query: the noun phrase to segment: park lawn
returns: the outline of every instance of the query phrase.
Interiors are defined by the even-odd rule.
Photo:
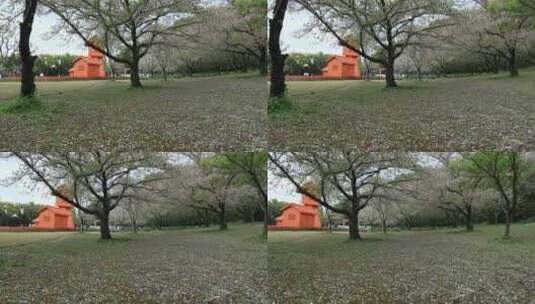
[[[268,142],[273,150],[307,151],[325,147],[342,149],[353,148],[370,151],[390,150],[417,151],[459,151],[481,149],[485,150],[510,148],[519,149],[530,149],[535,143],[535,69],[521,70],[521,77],[512,80],[505,75],[452,78],[419,81],[413,80],[398,80],[399,89],[384,89],[384,81],[298,81],[288,82],[288,96],[296,105],[296,110],[271,114],[268,123]]]
[[[532,303],[535,298],[535,224],[517,224],[512,227],[513,240],[502,240],[503,226],[477,226],[475,232],[468,233],[450,229],[428,231],[392,232],[385,235],[379,232],[364,233],[364,241],[348,241],[348,232],[270,232],[268,249],[269,259],[270,292],[275,303],[355,303]]]
[[[265,148],[267,142],[265,136],[265,124],[267,100],[266,82],[264,78],[246,74],[215,77],[187,78],[165,82],[158,80],[144,81],[144,89],[130,89],[128,81],[83,81],[37,82],[38,97],[45,106],[44,110],[13,114],[2,111],[18,93],[19,84],[15,82],[0,82],[0,124],[2,128],[0,135],[0,150],[48,150],[69,149],[73,150],[96,149],[148,149],[158,151],[216,151],[253,150]]]
[[[50,239],[53,233],[15,233],[26,242],[19,242],[18,246],[1,248],[6,244],[12,244],[12,237],[6,238],[5,234],[0,235],[0,303],[208,303],[267,303],[267,243],[260,239],[261,225],[231,225],[229,231],[222,232],[211,229],[195,229],[134,233],[113,233],[114,241],[99,241],[96,233],[70,233],[68,238],[64,233],[57,233],[62,237]]]

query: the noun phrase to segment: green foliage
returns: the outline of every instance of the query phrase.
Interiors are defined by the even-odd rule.
[[[269,220],[270,224],[274,224],[275,223],[275,219],[281,215],[282,214],[281,210],[286,204],[285,202],[279,201],[275,199],[271,199],[268,204]]]
[[[297,111],[297,108],[294,102],[287,96],[282,96],[284,97],[271,97],[268,102],[268,114],[272,115],[277,114]]]
[[[73,60],[77,57],[69,54],[64,54],[62,55],[40,55],[35,63],[34,72],[36,75],[53,76],[64,76],[68,75],[69,70],[72,66]]]
[[[305,73],[312,75],[321,75],[322,69],[326,66],[329,55],[323,54],[324,53],[312,54],[294,53],[289,55],[285,63],[285,70],[288,75],[302,75]]]
[[[30,113],[41,112],[45,110],[45,108],[38,98],[34,97],[19,97],[7,102],[6,102],[0,106],[0,112],[8,114],[17,114]]]
[[[28,226],[31,222],[37,215],[38,211],[44,206],[38,205],[34,203],[24,204],[17,204],[6,202],[0,202],[0,226]]]
[[[487,10],[494,14],[505,12],[507,13],[520,14],[522,13],[523,9],[525,9],[524,5],[521,4],[520,0],[491,0],[487,6]]]
[[[267,183],[267,152],[235,152],[233,153],[225,153],[217,154],[213,159],[213,164],[214,166],[227,172],[237,174],[236,182],[239,184],[248,184],[256,188],[253,178],[257,178],[259,183],[263,185]]]

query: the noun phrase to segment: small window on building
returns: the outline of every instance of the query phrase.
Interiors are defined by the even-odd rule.
[[[290,219],[288,220],[294,221],[296,218],[295,214],[290,214],[288,218]]]

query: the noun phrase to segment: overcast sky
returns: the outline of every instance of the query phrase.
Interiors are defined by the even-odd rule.
[[[57,21],[57,17],[53,15],[39,15],[36,16],[31,39],[32,50],[39,54],[63,54],[68,53],[76,55],[82,55],[86,53],[86,49],[82,40],[74,36],[70,40],[72,41],[65,41],[65,38],[51,32],[54,25]]]
[[[285,52],[290,53],[316,53],[321,52],[329,54],[334,54],[341,53],[341,48],[332,36],[318,35],[318,33],[310,33],[304,34],[303,30],[311,17],[309,13],[303,12],[290,12],[285,19],[283,30],[281,34],[281,40]]]
[[[302,31],[305,24],[309,21],[310,15],[305,12],[289,12],[286,18],[281,38],[283,46],[285,52],[316,53],[321,52],[331,54],[341,53],[341,48],[332,37],[328,36],[322,37],[313,33],[303,35]],[[31,38],[32,48],[37,54],[61,54],[68,53],[76,55],[80,55],[85,54],[86,50],[82,40],[73,35],[67,42],[64,36],[52,33],[52,29],[58,20],[56,16],[50,14],[48,15],[38,15],[35,20],[34,31]]]
[[[55,201],[54,197],[50,195],[50,192],[45,189],[42,185],[32,188],[33,183],[28,181],[7,185],[5,184],[6,180],[13,176],[14,173],[20,165],[19,161],[12,158],[10,159],[0,158],[0,201],[6,201],[16,203],[26,203],[33,202],[41,204],[51,204]]]

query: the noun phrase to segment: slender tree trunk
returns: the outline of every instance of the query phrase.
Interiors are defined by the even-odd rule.
[[[271,59],[271,72],[270,95],[272,97],[280,97],[284,96],[286,89],[284,68],[287,55],[282,53],[280,45],[280,38],[288,2],[288,0],[276,0],[273,18],[269,20],[269,48]]]
[[[21,86],[20,97],[29,97],[35,95],[34,68],[34,64],[38,56],[32,56],[30,46],[30,38],[38,2],[38,0],[25,0],[25,6],[23,20],[20,24],[19,50],[22,62],[21,73]]]
[[[99,218],[100,222],[100,231],[101,239],[104,240],[108,240],[112,239],[110,231],[109,222],[109,213],[107,213],[106,211],[102,213]]]
[[[509,212],[508,209],[505,213],[505,231],[504,238],[510,238],[510,228],[512,220],[511,218],[512,216],[511,212]]]
[[[421,68],[417,68],[417,73],[418,81],[422,81],[422,73]]]
[[[472,211],[470,210],[469,209],[466,215],[465,214],[466,224],[466,231],[469,232],[473,232],[474,230],[472,215]]]
[[[269,211],[267,206],[267,202],[265,203],[264,212],[264,216],[263,231],[262,236],[265,240],[266,239],[268,238],[268,234],[269,216]]]
[[[264,48],[263,48],[260,54],[261,54],[259,58],[259,73],[262,77],[263,76],[267,75],[267,50]]]
[[[218,215],[219,219],[219,229],[222,230],[226,230],[228,227],[226,221],[226,208],[225,204],[220,204],[219,209],[220,207],[220,211]]]
[[[382,230],[385,235],[387,232],[387,227],[386,220],[384,217],[382,220]]]
[[[134,233],[137,233],[138,232],[138,228],[137,221],[134,217],[132,221],[132,222]]]
[[[517,77],[519,76],[518,63],[516,51],[515,47],[508,50],[510,55],[509,62],[510,76],[513,77]]]
[[[164,79],[164,81],[167,81],[168,79],[167,69],[164,67],[162,67],[162,72]]]

